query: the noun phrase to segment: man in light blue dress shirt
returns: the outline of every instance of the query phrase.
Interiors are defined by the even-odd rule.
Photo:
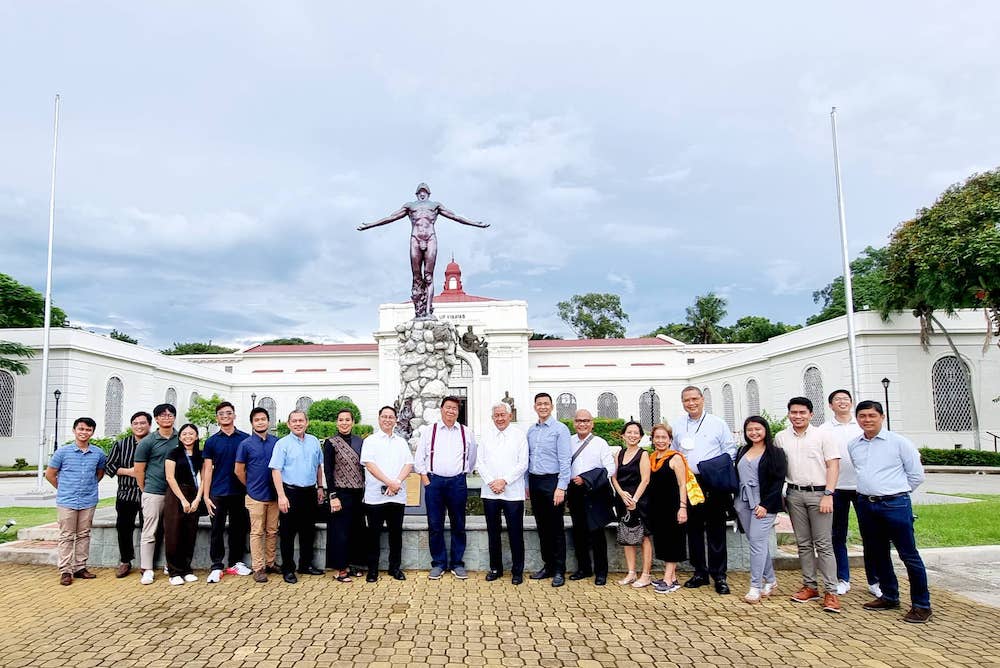
[[[539,421],[528,429],[527,438],[529,449],[529,491],[533,514],[536,524],[543,567],[531,575],[531,579],[552,578],[552,586],[559,587],[565,583],[566,539],[564,524],[565,496],[570,480],[571,460],[570,434],[568,428],[552,415],[553,404],[551,396],[545,392],[535,395],[534,406]]]
[[[911,608],[903,618],[908,623],[925,623],[932,616],[926,571],[915,544],[910,493],[925,480],[918,450],[911,441],[900,435],[883,428],[884,412],[882,405],[875,401],[862,401],[857,405],[855,416],[864,433],[849,443],[848,450],[857,475],[858,516],[863,538],[865,562],[872,566],[878,578],[882,596],[863,605],[866,610],[883,611],[900,608],[898,581],[894,571],[890,551],[890,542],[906,568],[910,585]]]

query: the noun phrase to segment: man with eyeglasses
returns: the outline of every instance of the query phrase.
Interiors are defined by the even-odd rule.
[[[154,580],[154,551],[158,530],[161,530],[167,484],[164,464],[167,454],[179,445],[177,432],[174,428],[176,417],[176,408],[173,404],[165,403],[156,406],[152,412],[158,428],[151,432],[138,443],[135,454],[134,475],[140,490],[143,521],[140,542],[140,568],[143,572],[139,582],[144,585],[151,585]]]
[[[606,526],[613,519],[610,477],[615,473],[616,467],[614,456],[607,441],[593,433],[594,423],[592,414],[586,410],[578,410],[574,419],[576,434],[571,439],[571,479],[567,494],[567,500],[572,521],[572,532],[577,568],[568,578],[573,581],[595,576],[595,585],[602,586],[607,583],[608,565]]]
[[[153,417],[148,413],[140,411],[134,414],[130,421],[131,433],[114,443],[108,456],[105,472],[109,476],[117,476],[116,511],[116,527],[120,556],[120,563],[116,570],[116,578],[123,578],[132,571],[132,562],[135,558],[135,551],[133,539],[137,516],[141,517],[141,492],[135,479],[134,461],[137,444],[150,432]]]
[[[235,410],[232,403],[224,401],[215,406],[216,421],[220,430],[206,440],[203,455],[202,479],[204,488],[210,491],[205,501],[211,521],[210,548],[209,552],[212,563],[207,583],[219,583],[225,568],[226,574],[244,576],[253,573],[243,561],[246,550],[246,540],[248,528],[248,517],[245,505],[245,487],[234,473],[237,451],[240,444],[249,436],[235,427]],[[226,551],[227,517],[228,521],[228,569],[225,561]]]

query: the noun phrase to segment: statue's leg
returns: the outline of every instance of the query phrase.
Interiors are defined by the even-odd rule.
[[[433,293],[434,273],[438,248],[436,234],[427,241],[427,248],[424,260],[424,278],[427,294],[427,311],[428,315],[433,314]]]
[[[411,296],[414,306],[416,318],[424,317],[428,314],[426,308],[426,292],[423,271],[425,252],[421,247],[421,243],[415,238],[411,236],[410,241],[410,254],[412,281]]]

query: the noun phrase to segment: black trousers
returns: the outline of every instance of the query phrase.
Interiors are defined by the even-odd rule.
[[[115,506],[117,514],[116,521],[116,527],[121,563],[128,563],[135,559],[135,551],[134,534],[136,527],[136,519],[141,513],[141,501],[130,501],[117,498]]]
[[[299,541],[299,571],[313,565],[315,526],[317,511],[317,491],[315,486],[303,487],[296,487],[285,484],[283,489],[289,501],[289,512],[279,514],[279,534],[283,573],[290,573],[296,570],[294,555],[296,536]]]
[[[566,538],[564,522],[565,503],[553,506],[553,495],[558,485],[558,474],[529,474],[530,499],[532,506],[532,512],[536,522],[539,544],[544,568],[553,574],[565,574],[566,546]]]
[[[382,529],[384,524],[388,531],[388,570],[393,571],[399,569],[401,564],[402,538],[402,529],[405,504],[389,502],[380,504],[363,504],[368,526],[368,554],[367,563],[369,573],[377,573],[380,559]]]
[[[226,552],[227,517],[228,519],[228,566],[233,566],[238,562],[242,562],[246,553],[246,546],[249,527],[249,518],[245,505],[245,495],[229,495],[225,496],[212,496],[211,500],[215,506],[215,514],[211,519],[210,547],[211,569],[223,570],[227,565],[224,560]]]
[[[482,499],[488,535],[490,570],[502,574],[503,570],[502,540],[501,533],[502,528],[501,519],[501,513],[506,521],[508,538],[512,559],[511,574],[516,575],[523,575],[525,552],[523,533],[524,501],[513,501],[498,499]]]
[[[593,530],[589,529],[589,519],[586,507],[586,491],[580,486],[571,484],[567,491],[569,510],[572,521],[572,536],[578,571],[606,577],[608,573],[608,560],[606,532],[603,526]],[[591,561],[591,550],[594,554]]]
[[[344,570],[350,565],[359,566],[367,563],[367,547],[364,509],[362,502],[364,489],[337,489],[336,494],[343,508],[335,513],[331,509],[327,517],[326,567],[337,570]]]
[[[726,532],[726,524],[728,512],[731,505],[731,496],[726,493],[709,492],[703,485],[705,500],[702,504],[688,506],[687,536],[689,560],[697,575],[705,577],[710,576],[717,581],[726,579],[727,567]],[[706,563],[706,541],[708,550]],[[699,483],[702,484],[700,476],[698,476]]]
[[[179,497],[175,496],[169,485],[166,491],[162,516],[164,531],[167,568],[169,577],[186,575],[192,573],[192,561],[199,519],[198,512],[184,513]],[[193,499],[197,491],[195,487],[187,485],[178,485],[187,500]]]

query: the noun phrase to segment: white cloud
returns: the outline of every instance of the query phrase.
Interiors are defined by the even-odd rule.
[[[631,277],[612,272],[607,274],[606,278],[610,283],[621,286],[625,293],[632,294],[635,292],[635,284]]]
[[[657,170],[651,169],[645,178],[646,181],[653,183],[676,183],[684,181],[688,179],[692,172],[692,168],[688,167],[668,170]]]

